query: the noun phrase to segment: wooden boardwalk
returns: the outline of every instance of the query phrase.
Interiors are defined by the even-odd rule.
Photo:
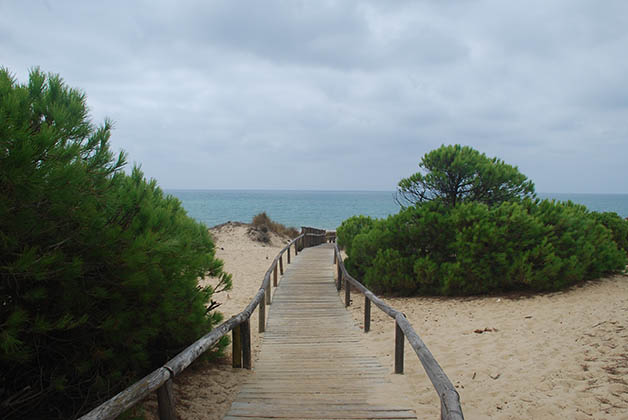
[[[246,384],[242,387],[225,419],[416,419],[414,412],[406,408],[390,406],[385,396],[390,394],[392,385],[387,379],[388,372],[362,343],[361,331],[354,323],[339,297],[334,284],[333,247],[327,244],[303,250],[288,267],[274,295],[259,358],[253,367],[254,373]]]

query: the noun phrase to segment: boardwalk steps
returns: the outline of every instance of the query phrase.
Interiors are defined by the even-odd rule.
[[[259,358],[254,366],[254,374],[242,387],[225,419],[416,419],[414,412],[406,408],[391,406],[384,397],[392,385],[387,379],[388,372],[362,344],[361,331],[356,326],[339,298],[334,284],[333,249],[329,244],[306,248],[286,271],[274,295]]]

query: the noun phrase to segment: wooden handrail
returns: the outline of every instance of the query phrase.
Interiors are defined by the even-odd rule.
[[[213,347],[222,337],[232,331],[236,331],[240,334],[241,340],[233,340],[234,348],[239,353],[233,355],[233,366],[251,369],[251,349],[249,320],[254,310],[259,306],[260,316],[259,331],[263,332],[265,328],[265,303],[270,304],[270,294],[272,286],[270,281],[271,273],[276,272],[278,261],[283,275],[283,254],[290,251],[290,247],[295,246],[295,256],[299,254],[297,249],[320,244],[325,242],[325,230],[310,228],[302,228],[302,233],[287,244],[274,259],[265,275],[261,286],[256,294],[243,311],[224,322],[196,341],[163,365],[135,383],[81,417],[79,420],[104,420],[113,419],[132,407],[155,390],[158,394],[159,414],[161,420],[174,420],[174,401],[172,393],[172,379],[184,370],[195,360],[206,351]]]
[[[395,320],[396,335],[395,340],[395,373],[403,373],[403,336],[405,336],[417,355],[436,391],[441,403],[441,420],[464,420],[459,394],[441,367],[416,332],[403,313],[394,309],[374,294],[360,282],[351,276],[346,269],[337,243],[334,243],[334,262],[337,266],[337,289],[340,290],[342,281],[344,278],[345,296],[345,305],[350,306],[350,293],[351,287],[358,289],[365,297],[365,319],[369,316],[368,329],[366,321],[364,331],[368,332],[370,328],[370,302],[374,303],[378,308]]]

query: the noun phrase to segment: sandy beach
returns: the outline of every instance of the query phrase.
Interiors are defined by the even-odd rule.
[[[628,419],[628,276],[619,275],[585,284],[563,292],[533,296],[518,295],[455,299],[414,297],[384,299],[392,306],[404,312],[460,393],[465,417],[469,419],[524,419],[531,418],[554,419]],[[233,274],[233,290],[217,295],[214,299],[222,303],[219,309],[227,318],[241,311],[258,290],[265,272],[276,254],[285,244],[285,239],[274,236],[270,245],[254,241],[247,235],[248,225],[226,224],[211,230],[217,245],[217,256],[225,261],[225,270]],[[214,363],[201,363],[186,370],[174,383],[179,419],[220,419],[226,414],[240,386],[251,373],[241,369],[231,369],[229,348],[225,360]],[[382,364],[390,369],[390,379],[406,392],[386,397],[402,400],[416,411],[420,418],[439,418],[438,398],[411,347],[406,342],[405,375],[393,375],[394,321],[373,306],[371,329],[364,339]],[[355,292],[350,310],[358,326],[362,327],[363,297]],[[251,320],[254,361],[260,345],[256,312]],[[148,412],[156,413],[156,403],[153,397],[142,406]],[[152,413],[146,418],[157,418]]]
[[[490,297],[458,299],[430,298],[385,298],[390,305],[404,312],[460,393],[464,414],[468,419],[628,419],[628,277],[616,276],[585,284],[564,292],[536,296]],[[405,344],[405,377],[412,385],[406,396],[418,414],[423,412],[427,418],[438,418],[439,408],[438,399],[413,350]],[[383,364],[393,370],[394,321],[373,307],[371,330],[366,336]],[[363,298],[355,293],[351,309],[356,323],[362,325]]]

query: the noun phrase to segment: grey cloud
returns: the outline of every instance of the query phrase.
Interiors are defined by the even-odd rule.
[[[116,121],[112,144],[129,152],[131,161],[141,162],[146,174],[173,188],[256,188],[393,189],[399,179],[416,171],[420,156],[443,143],[464,143],[518,166],[544,191],[628,191],[628,170],[619,157],[628,154],[628,57],[628,4],[622,1],[592,2],[576,0],[548,2],[458,1],[341,2],[271,1],[106,2],[0,2],[0,64],[8,67],[24,81],[29,67],[41,64],[42,70],[60,73],[70,85],[85,90],[96,123],[108,116]]]

